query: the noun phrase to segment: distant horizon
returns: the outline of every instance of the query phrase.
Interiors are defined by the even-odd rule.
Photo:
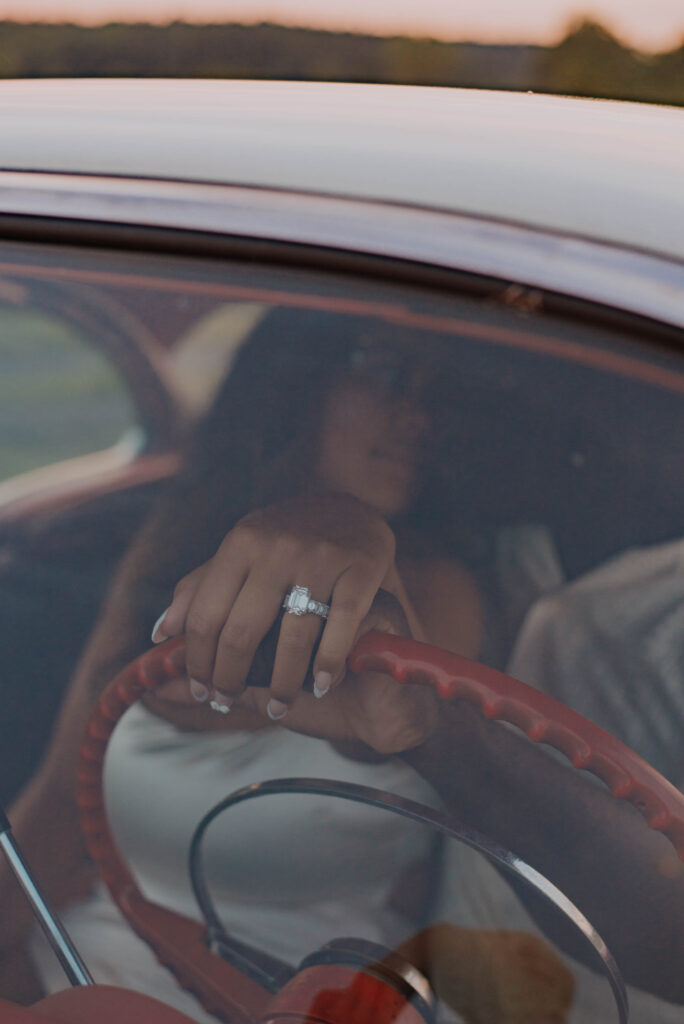
[[[553,45],[565,37],[573,24],[585,19],[599,22],[625,45],[646,51],[671,50],[684,43],[684,6],[681,0],[625,0],[518,0],[513,9],[509,0],[480,0],[476,11],[460,14],[458,0],[422,0],[418,14],[414,0],[337,0],[0,0],[0,19],[26,23],[40,22],[100,25],[112,22],[162,24],[180,21],[190,24],[229,23],[252,25],[267,22],[288,27],[385,36],[390,35],[426,36],[455,42],[532,44]]]

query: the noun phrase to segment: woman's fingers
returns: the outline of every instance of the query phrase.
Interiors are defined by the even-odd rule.
[[[155,689],[155,696],[163,700],[191,707],[206,702],[209,697],[209,690],[205,687],[204,692],[200,692],[197,688],[200,684],[189,685],[188,677],[184,674],[167,681]]]
[[[384,566],[375,566],[364,563],[356,563],[341,575],[333,590],[330,609],[314,664],[315,696],[322,696],[344,678],[346,660],[352,649],[363,621],[370,611],[377,594],[384,572]]]
[[[282,620],[273,668],[270,687],[270,702],[268,706],[268,715],[276,720],[286,714],[290,705],[300,692],[308,674],[315,643],[320,634],[324,620],[312,613],[301,615],[286,613]],[[318,596],[312,595],[315,600],[320,600]]]
[[[360,635],[372,628],[409,635],[405,613],[396,598],[383,591],[378,591],[375,577],[380,575],[381,567],[374,572],[372,566],[355,564],[342,574],[334,585],[327,621],[312,613],[302,615],[286,614],[281,625],[271,680],[269,714],[276,719],[284,716],[302,688],[308,674],[315,643],[322,631],[322,637],[313,667],[314,695],[320,698],[345,677],[346,659]],[[322,602],[327,587],[322,583],[311,597]]]
[[[315,668],[315,694],[321,696],[344,676],[346,660],[361,625],[393,560],[394,537],[386,522],[357,501],[338,494],[285,503],[249,515],[230,531],[214,557],[179,583],[172,602],[155,627],[154,641],[185,633],[187,673],[194,685],[221,692],[227,698],[236,696],[242,690],[259,646],[277,619],[283,600],[294,584],[310,587],[315,600],[332,603],[327,623],[313,613],[284,615],[271,665],[261,674],[270,691],[272,717],[280,717],[301,689],[307,675],[315,642],[323,631]]]
[[[390,756],[419,745],[431,735],[439,718],[438,701],[435,694],[423,687],[397,683],[386,675],[367,672],[359,675],[350,673],[342,686],[336,687],[326,700],[316,700],[313,695],[300,692],[295,698],[283,719],[283,725],[291,730],[330,741],[361,742],[383,756]],[[238,702],[272,719],[270,691],[248,687]]]
[[[161,643],[169,638],[182,634],[184,630],[187,612],[207,570],[209,563],[207,562],[195,569],[180,580],[175,589],[172,603],[162,613],[154,624],[151,635],[152,643]]]
[[[255,570],[249,576],[237,595],[218,637],[214,655],[213,672],[209,677],[214,688],[229,698],[234,698],[241,692],[258,648],[277,617],[283,600],[283,586],[262,570]]]
[[[344,713],[332,701],[328,703],[316,700],[311,694],[300,691],[294,700],[288,707],[288,712],[283,718],[283,723],[289,730],[316,738],[334,742],[348,740],[351,732]],[[270,690],[253,687],[248,687],[239,699],[239,703],[254,711],[261,717],[277,720],[272,710],[272,696]]]
[[[180,608],[186,603],[184,592],[186,587],[194,589],[186,608],[183,629],[186,639],[186,666],[189,677],[208,686],[212,683],[219,639],[225,627],[232,609],[249,573],[250,565],[246,554],[234,545],[232,550],[224,543],[213,559],[204,565],[200,581],[192,580],[187,585],[188,576],[177,588],[173,603],[163,622],[163,628],[167,626],[178,597]]]

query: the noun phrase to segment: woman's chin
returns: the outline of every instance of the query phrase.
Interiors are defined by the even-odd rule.
[[[401,515],[409,506],[413,497],[412,481],[386,476],[379,473],[374,479],[351,483],[349,481],[339,482],[327,480],[321,485],[324,490],[340,493],[346,493],[360,501],[374,510],[385,519],[389,520]]]
[[[365,494],[359,494],[355,495],[380,514],[384,519],[390,520],[399,516],[406,511],[411,499],[411,493],[407,487],[376,486],[367,489]]]

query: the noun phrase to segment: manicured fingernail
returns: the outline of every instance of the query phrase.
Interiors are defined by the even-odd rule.
[[[289,709],[288,705],[276,699],[270,699],[267,705],[266,709],[268,717],[272,720],[275,721],[282,719],[287,713]]]
[[[315,673],[314,679],[313,692],[316,698],[321,698],[326,694],[332,685],[332,674],[326,671],[319,671]]]
[[[159,617],[154,626],[151,635],[152,642],[156,644],[164,641],[169,638],[160,628],[168,611],[168,607]]]
[[[214,710],[223,714],[228,714],[235,699],[219,690],[215,689],[209,706]]]
[[[189,681],[189,686],[192,696],[197,702],[202,703],[208,699],[209,695],[209,691],[207,687],[197,680],[190,678]]]

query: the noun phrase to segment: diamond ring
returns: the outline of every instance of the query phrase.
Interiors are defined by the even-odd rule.
[[[321,618],[326,619],[329,613],[330,605],[317,601],[311,597],[311,592],[309,588],[301,586],[295,585],[285,598],[282,606],[288,613],[300,616],[307,614],[313,614]]]

